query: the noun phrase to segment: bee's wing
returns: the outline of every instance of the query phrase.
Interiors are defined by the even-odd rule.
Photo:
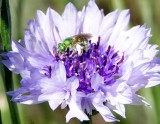
[[[80,37],[84,37],[88,39],[89,39],[93,36],[91,34],[87,33],[83,33],[78,35]]]
[[[92,35],[88,33],[83,33],[76,35],[70,37],[74,38],[83,37],[89,39],[93,36]]]
[[[87,33],[84,33],[80,34],[77,35],[71,36],[74,40],[72,43],[73,44],[75,44],[79,42],[78,39],[80,38],[84,38],[89,39],[93,36],[91,34]]]

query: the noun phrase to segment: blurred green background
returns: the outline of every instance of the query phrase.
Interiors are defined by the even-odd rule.
[[[105,14],[106,14],[116,9],[122,10],[125,9],[130,9],[131,17],[130,26],[141,25],[146,24],[147,26],[152,28],[152,34],[151,43],[155,43],[160,45],[160,9],[159,4],[160,6],[160,0],[96,0],[97,4],[98,4],[99,8],[103,9]],[[14,40],[23,39],[24,29],[27,28],[27,22],[31,19],[36,18],[36,10],[41,10],[45,13],[48,7],[50,7],[62,14],[65,6],[68,2],[72,2],[76,6],[78,10],[81,10],[83,5],[87,5],[88,0],[70,0],[72,1],[66,0],[9,0],[10,4],[10,8],[12,24],[12,37]],[[147,89],[143,89],[138,93],[145,97],[148,102],[152,105],[152,109],[144,106],[134,106],[126,105],[126,120],[116,114],[117,118],[122,122],[116,123],[111,124],[160,124],[160,96],[159,98],[160,90],[160,85],[152,88]],[[67,110],[62,110],[59,108],[54,111],[51,110],[48,103],[44,103],[37,105],[23,105],[14,103],[10,103],[17,107],[17,113],[13,113],[19,118],[19,124],[65,124],[65,115],[67,112]],[[5,92],[5,88],[1,77],[0,80],[0,97],[1,119],[0,123],[7,124],[13,124],[10,111],[9,110],[7,99]],[[103,121],[102,117],[99,115],[97,115],[92,118],[93,120],[93,124],[110,124]],[[19,87],[19,82],[20,78],[16,75],[12,74],[15,89]],[[73,119],[68,124],[79,124],[79,120]],[[2,72],[1,75],[2,77]]]

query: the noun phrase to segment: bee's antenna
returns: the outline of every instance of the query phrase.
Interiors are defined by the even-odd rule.
[[[69,53],[69,48],[67,48],[67,53]]]
[[[100,35],[98,38],[97,45],[97,49],[99,47],[100,41]]]

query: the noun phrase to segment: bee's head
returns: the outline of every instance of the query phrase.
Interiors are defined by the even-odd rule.
[[[72,38],[67,38],[63,41],[65,42],[63,42],[66,47],[70,46],[74,39]]]
[[[63,43],[59,43],[58,46],[58,50],[61,52],[65,50],[65,45]]]

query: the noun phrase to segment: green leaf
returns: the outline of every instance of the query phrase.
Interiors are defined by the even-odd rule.
[[[6,51],[10,50],[10,46],[11,34],[11,21],[10,14],[9,5],[9,1],[7,0],[2,0],[4,1],[1,0],[0,2],[1,14],[0,23],[0,27],[1,31],[0,29],[1,36],[0,38],[1,38],[0,42],[2,43],[0,43],[1,47],[1,51],[4,50],[2,51]]]
[[[2,124],[1,112],[1,109],[0,112],[0,124]]]
[[[0,3],[0,10],[1,14],[0,23],[0,52],[5,52],[9,51],[11,47],[10,43],[11,39],[11,20],[10,15],[9,0],[3,0],[3,1],[1,0]],[[6,67],[2,67],[1,72],[3,80],[3,84],[4,86],[6,91],[13,90],[13,83],[12,76],[12,72],[9,71]],[[11,116],[12,123],[14,124],[18,124],[20,123],[19,119],[17,106],[16,103],[11,102],[9,97],[7,97],[8,102]],[[3,114],[2,112],[1,114]]]

